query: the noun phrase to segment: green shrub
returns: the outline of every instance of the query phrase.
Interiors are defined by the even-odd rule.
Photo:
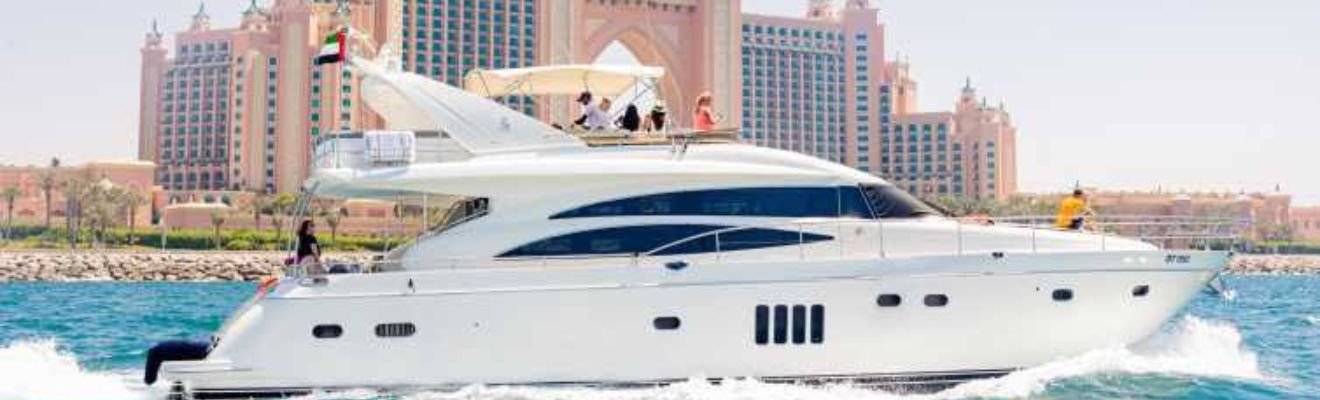
[[[239,239],[232,239],[225,244],[224,248],[227,250],[236,250],[240,251],[253,250],[254,248],[253,244],[247,240]]]

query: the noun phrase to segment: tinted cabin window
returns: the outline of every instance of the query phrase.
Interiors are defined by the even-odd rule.
[[[769,340],[769,307],[764,305],[760,305],[755,308],[755,343],[759,345],[767,344]]]
[[[867,202],[861,191],[858,187],[841,187],[839,195],[840,208],[839,217],[845,217],[868,219],[872,219],[873,215]]]
[[[781,305],[776,305],[774,308],[774,343],[779,344],[783,344],[787,342],[788,326],[788,310],[787,306]]]
[[[908,218],[940,215],[939,212],[905,192],[891,185],[885,184],[862,184],[861,190],[867,201],[873,214],[879,218]]]
[[[811,343],[822,343],[824,338],[824,327],[825,313],[823,305],[813,305],[810,310],[811,312]]]
[[[674,250],[682,253],[672,253],[667,250],[659,252],[659,254],[673,254],[692,253],[699,249],[706,251],[715,251],[718,244],[718,251],[724,251],[743,250],[792,245],[796,245],[800,242],[807,243],[830,240],[832,236],[803,232],[756,228],[730,231],[718,234],[718,243],[715,236],[711,236],[694,241],[691,245],[681,245]]]
[[[796,305],[792,307],[792,342],[795,344],[800,344],[805,343],[806,339],[807,325],[806,307],[802,305]]]
[[[717,242],[714,234],[679,243],[674,243],[703,233],[729,228],[721,225],[661,224],[597,229],[557,236],[536,241],[505,252],[498,257],[559,256],[575,255],[647,253],[657,249],[656,255],[671,255],[713,252],[717,251]],[[832,236],[792,231],[757,228],[731,231],[719,234],[718,251],[745,250],[798,244],[800,240],[806,243],[833,240]],[[674,245],[663,249],[659,248],[670,244]]]
[[[646,226],[617,227],[592,230],[562,235],[536,241],[505,252],[499,257],[548,256],[595,254],[628,254],[648,251],[687,237],[728,227],[716,225],[650,225]]]
[[[565,211],[549,217],[555,219],[615,216],[644,216],[655,215],[678,216],[746,216],[777,217],[834,217],[840,214],[840,187],[787,187],[783,188],[752,188],[688,191],[647,195],[603,202]]]

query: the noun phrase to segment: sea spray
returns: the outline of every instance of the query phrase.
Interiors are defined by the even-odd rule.
[[[87,399],[108,400],[144,398],[143,392],[130,388],[124,376],[106,372],[90,372],[83,369],[73,355],[60,349],[55,340],[44,339],[40,340],[22,340],[6,344],[0,348],[0,400],[66,400]]]
[[[1050,384],[1071,379],[1083,379],[1102,374],[1199,376],[1240,380],[1264,380],[1255,353],[1243,347],[1242,338],[1236,327],[1227,323],[1189,316],[1184,317],[1145,341],[1129,347],[1102,349],[1017,372],[1001,378],[970,382],[942,392],[930,394],[899,394],[844,385],[811,386],[768,384],[748,379],[727,380],[721,384],[712,384],[702,377],[667,386],[629,389],[607,389],[576,387],[513,387],[473,385],[454,391],[403,394],[400,398],[410,400],[553,400],[564,399],[587,400],[831,400],[945,400],[976,398],[1008,398],[1032,396],[1044,392]],[[369,391],[351,391],[339,393],[312,395],[307,399],[380,399],[379,395]]]
[[[1193,316],[1186,316],[1145,340],[1132,346],[1093,350],[1084,354],[1016,372],[1001,378],[969,382],[939,394],[944,398],[987,397],[1007,398],[1027,396],[1042,392],[1051,383],[1070,378],[1108,373],[1129,374],[1153,374],[1199,376],[1253,380],[1265,380],[1260,370],[1256,354],[1243,346],[1241,334],[1236,327],[1228,323],[1203,319]]]

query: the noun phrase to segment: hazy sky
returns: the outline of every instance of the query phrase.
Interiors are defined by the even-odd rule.
[[[978,1],[890,0],[877,2],[888,31],[887,52],[909,58],[919,82],[921,106],[927,110],[949,109],[966,75],[993,104],[1003,99],[1019,128],[1018,164],[1021,187],[1029,191],[1060,191],[1076,181],[1104,188],[1197,188],[1271,190],[1278,183],[1300,203],[1320,204],[1320,53],[1320,1],[1139,0],[1083,1],[1037,0]],[[43,163],[54,155],[69,161],[134,157],[138,117],[139,46],[152,18],[159,18],[165,32],[183,29],[198,3],[178,0],[74,1],[16,1],[0,17],[0,163]],[[800,16],[807,0],[742,0],[745,12]],[[208,1],[215,26],[234,25],[248,0]]]

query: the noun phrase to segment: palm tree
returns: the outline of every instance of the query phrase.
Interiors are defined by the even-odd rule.
[[[221,249],[221,239],[220,230],[226,221],[225,220],[225,216],[219,212],[212,212],[210,215],[210,221],[213,228],[213,241],[214,245],[217,250]]]
[[[103,244],[106,230],[113,224],[122,220],[124,189],[113,185],[109,180],[103,178],[95,183],[87,185],[79,201],[81,204],[80,209],[82,213],[81,218],[85,218],[88,226],[92,231],[94,242],[98,244]]]
[[[263,213],[267,212],[266,208],[270,205],[267,196],[264,192],[255,192],[251,200],[247,205],[247,209],[252,212],[254,223],[254,230],[259,231],[262,229],[261,223]]]
[[[12,186],[4,188],[0,194],[6,203],[7,215],[6,229],[4,237],[9,238],[12,233],[12,224],[14,205],[20,193],[19,187]]]
[[[298,200],[293,195],[287,194],[280,194],[270,201],[269,208],[272,222],[274,225],[277,241],[282,237],[283,231],[283,223],[288,213],[292,212]]]
[[[347,210],[343,208],[338,208],[333,211],[324,214],[323,218],[327,226],[330,230],[331,236],[331,242],[334,242],[337,238],[337,230],[340,225],[343,216],[347,214]]]
[[[52,211],[51,207],[52,201],[52,191],[56,188],[58,175],[56,169],[59,164],[58,159],[53,159],[51,167],[40,172],[40,176],[39,185],[42,191],[45,202],[45,227],[48,231],[51,226],[51,219]]]
[[[136,237],[135,227],[136,229],[136,219],[137,209],[146,202],[145,197],[139,192],[131,190],[124,190],[119,199],[127,211],[128,218],[129,242],[131,244],[135,242]]]

